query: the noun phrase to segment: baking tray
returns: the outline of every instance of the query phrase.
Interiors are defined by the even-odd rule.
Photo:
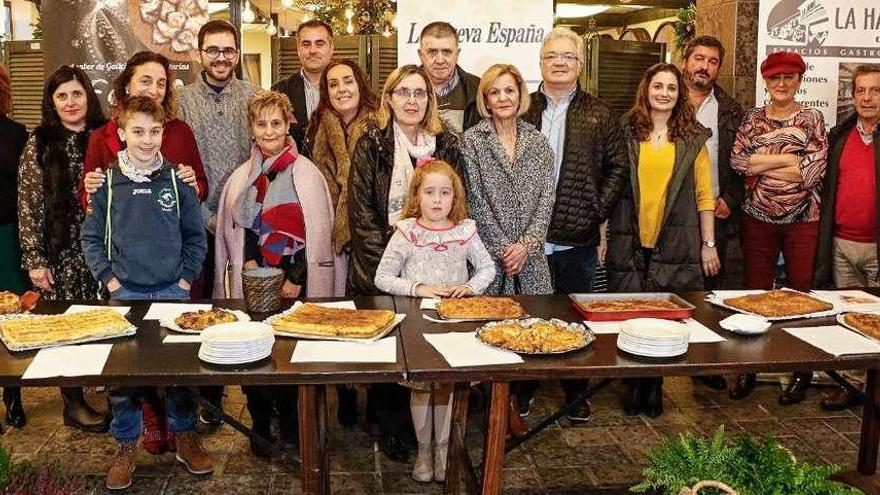
[[[587,347],[596,340],[595,334],[583,325],[579,323],[571,323],[556,319],[527,318],[529,319],[513,319],[489,322],[478,328],[475,333],[477,340],[483,344],[494,349],[499,349],[525,355],[548,355],[563,354],[576,351]],[[581,333],[585,337],[584,344],[574,348],[549,352],[529,352],[510,349],[495,346],[487,342],[482,339],[482,333],[487,329],[498,325],[507,324],[511,324],[530,325],[537,322],[548,322],[555,325],[564,327],[569,331]]]
[[[824,298],[820,297],[815,294],[807,293],[788,288],[783,288],[780,290],[786,290],[795,292],[799,292],[810,297],[832,304],[832,309],[824,311],[796,315],[780,316],[766,316],[750,312],[728,305],[724,302],[725,298],[713,293],[708,294],[705,299],[708,303],[739,313],[762,317],[772,322],[793,320],[815,318],[829,317],[840,313],[840,309],[834,305],[833,301],[829,301]]]
[[[696,308],[676,294],[667,292],[657,293],[575,293],[569,295],[573,307],[589,321],[619,321],[637,318],[655,318],[681,320],[691,318]],[[590,311],[584,308],[581,303],[596,301],[606,301],[609,300],[660,300],[673,302],[680,309],[674,309],[602,312]]]
[[[283,332],[273,329],[276,336],[315,340],[326,340],[367,343],[373,343],[386,336],[405,319],[405,314],[397,313],[392,321],[382,330],[375,336],[368,338],[357,338],[337,336],[318,335],[314,334],[290,332]],[[263,321],[271,326],[273,321],[294,311],[300,307],[302,303],[298,301],[290,308],[280,313],[270,316]]]
[[[86,337],[78,339],[61,342],[15,346],[10,345],[7,341],[4,333],[0,329],[0,339],[10,352],[22,352],[62,346],[96,342],[135,335],[138,328],[132,325],[114,334],[109,335]],[[15,313],[13,314],[0,315],[0,321],[7,319],[33,317],[37,318],[57,315],[42,315],[27,313]]]
[[[431,312],[436,315],[434,317],[423,314],[424,319],[437,323],[451,323],[474,322],[478,322],[499,321],[499,318],[493,317],[463,318],[446,318],[442,317],[436,307],[436,303],[439,303],[439,299],[430,307],[424,304],[420,304],[420,310]],[[530,316],[523,307],[523,315],[519,318],[529,318]],[[423,299],[423,301],[430,300],[428,299]],[[497,296],[500,297],[508,297],[506,296]]]
[[[860,330],[857,328],[846,323],[844,317],[848,312],[840,313],[836,316],[836,320],[840,325],[857,333],[867,338],[880,342],[880,339]],[[880,314],[880,312],[864,312],[871,314]]]

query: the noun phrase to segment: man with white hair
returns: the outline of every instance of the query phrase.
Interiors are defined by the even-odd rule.
[[[598,247],[605,234],[599,229],[607,219],[628,182],[628,160],[621,124],[609,107],[581,88],[577,81],[583,66],[584,47],[582,38],[568,28],[556,27],[543,40],[540,57],[542,80],[539,90],[531,94],[531,105],[523,118],[534,125],[547,137],[554,152],[554,168],[556,180],[556,197],[545,247],[555,292],[563,294],[590,292],[598,260]],[[518,387],[517,398],[521,416],[527,415],[535,386],[527,381]],[[587,380],[562,380],[567,404],[572,402],[587,389]],[[584,423],[592,417],[589,402],[583,401],[566,414],[573,423]]]

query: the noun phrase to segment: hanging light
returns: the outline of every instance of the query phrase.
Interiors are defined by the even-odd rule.
[[[241,18],[243,22],[249,24],[254,22],[256,18],[256,14],[252,9],[248,0],[245,0],[244,7],[241,13]]]
[[[284,9],[292,9],[294,5],[294,0],[281,0],[281,4]]]
[[[270,19],[268,24],[265,29],[266,33],[271,37],[271,36],[275,36],[277,33],[277,29],[274,23],[274,20]]]

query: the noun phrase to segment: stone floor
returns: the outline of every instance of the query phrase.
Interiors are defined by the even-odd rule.
[[[666,413],[657,419],[624,416],[617,405],[618,389],[613,385],[593,398],[595,417],[587,426],[572,426],[564,419],[507,456],[505,467],[505,494],[622,494],[638,480],[646,459],[646,452],[662,436],[691,430],[710,435],[722,423],[729,432],[775,433],[799,459],[840,465],[845,469],[853,469],[856,461],[860,419],[858,409],[831,414],[820,409],[817,401],[831,389],[814,387],[803,404],[783,408],[777,404],[778,386],[762,384],[749,399],[732,403],[725,393],[694,385],[689,378],[668,379],[664,388]],[[205,445],[215,459],[215,474],[201,479],[188,474],[168,455],[139,454],[135,485],[126,493],[175,495],[180,494],[287,494],[300,492],[298,473],[292,465],[280,461],[268,462],[251,457],[246,438],[226,425],[204,436]],[[24,429],[5,428],[1,442],[18,459],[29,459],[36,463],[56,462],[68,469],[86,476],[93,487],[89,493],[104,493],[103,476],[114,451],[114,441],[107,435],[86,434],[63,426],[60,420],[61,401],[56,389],[24,389],[24,397],[29,423]],[[410,464],[392,462],[381,454],[368,434],[361,428],[346,429],[332,423],[331,478],[333,494],[430,494],[442,492],[439,484],[420,484],[409,478]],[[529,422],[535,422],[561,400],[561,392],[557,385],[547,382],[538,393]],[[224,409],[250,423],[239,388],[227,388]],[[480,458],[480,418],[475,413],[467,440],[476,459]],[[88,394],[93,405],[105,402],[102,394],[92,391]]]

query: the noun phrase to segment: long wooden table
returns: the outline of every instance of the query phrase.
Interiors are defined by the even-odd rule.
[[[267,385],[290,384],[299,385],[298,412],[302,491],[306,494],[329,494],[328,422],[325,389],[327,384],[395,382],[405,379],[405,365],[402,340],[398,338],[397,362],[393,364],[335,363],[290,363],[296,339],[277,336],[271,357],[250,365],[234,366],[210,365],[197,358],[199,343],[162,344],[165,335],[175,333],[159,326],[158,320],[142,320],[150,305],[149,301],[111,302],[106,304],[133,307],[126,317],[139,329],[135,336],[105,341],[115,344],[101,375],[67,378],[61,377],[26,381],[21,378],[37,351],[11,353],[0,344],[0,386],[95,386],[244,385]],[[360,309],[395,309],[394,300],[389,296],[353,298]],[[70,302],[41,302],[33,312],[40,314],[63,313]],[[240,300],[212,301],[216,307],[245,310],[244,302]],[[261,320],[269,315],[252,313],[252,320]],[[91,301],[83,304],[99,305],[103,303]],[[397,328],[389,335],[399,335]]]
[[[876,491],[875,480],[868,477],[876,472],[878,445],[880,438],[880,382],[878,378],[880,355],[832,356],[783,331],[782,327],[827,325],[836,323],[832,318],[798,320],[776,324],[766,334],[759,336],[742,336],[721,329],[717,322],[732,313],[704,302],[705,293],[691,293],[682,296],[697,307],[694,318],[728,340],[720,343],[691,345],[683,357],[668,359],[642,359],[622,353],[616,347],[616,334],[602,334],[586,349],[566,354],[546,356],[524,356],[524,364],[452,368],[424,338],[422,334],[473,331],[478,323],[434,323],[421,318],[418,299],[396,298],[397,310],[409,314],[402,327],[403,344],[406,354],[408,379],[418,381],[457,382],[453,408],[454,422],[451,439],[447,491],[457,492],[462,468],[470,468],[461,460],[465,449],[461,446],[466,420],[468,389],[462,382],[481,381],[492,383],[480,489],[485,494],[499,494],[501,490],[511,381],[533,379],[648,377],[733,374],[753,372],[784,372],[813,370],[868,369],[866,404],[864,408],[858,460],[858,473],[848,477],[857,484],[860,477]],[[567,296],[516,296],[530,316],[577,321],[584,319],[571,306]]]

